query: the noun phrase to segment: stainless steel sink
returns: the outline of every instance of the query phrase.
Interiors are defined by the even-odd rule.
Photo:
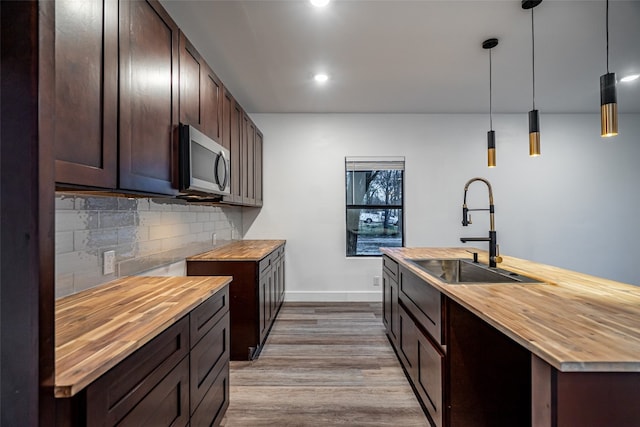
[[[520,275],[503,269],[493,268],[473,262],[466,259],[416,259],[408,261],[414,264],[427,273],[440,279],[449,284],[488,284],[509,283],[513,284],[538,283],[544,283],[526,276]]]

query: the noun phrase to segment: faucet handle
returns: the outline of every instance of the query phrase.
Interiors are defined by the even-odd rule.
[[[494,260],[496,263],[500,263],[504,260],[503,259],[499,254],[500,253],[499,248],[499,244],[496,244],[496,254],[494,258]]]

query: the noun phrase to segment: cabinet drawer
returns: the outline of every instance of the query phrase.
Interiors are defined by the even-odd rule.
[[[190,314],[190,332],[191,348],[193,348],[204,335],[229,311],[229,287],[228,285],[194,309]]]
[[[442,323],[442,297],[440,292],[417,276],[402,267],[400,270],[400,288],[399,297],[407,309],[416,319],[420,325],[426,329],[439,344],[443,344]]]
[[[184,427],[189,421],[188,407],[189,369],[188,358],[184,358],[182,362],[177,366],[159,383],[118,423],[118,427],[134,427],[143,426],[166,427]]]
[[[145,399],[147,394],[186,356],[189,350],[189,322],[187,315],[176,323],[112,369],[89,386],[86,390],[88,425],[115,425],[137,405]],[[188,383],[188,358],[186,374]],[[181,393],[186,394],[188,390],[188,386]]]
[[[216,325],[209,331],[191,351],[190,356],[191,367],[190,368],[190,374],[191,414],[195,411],[207,391],[211,386],[218,375],[223,369],[228,369],[229,351],[229,316],[227,315],[220,319]]]
[[[417,375],[415,379],[414,384],[423,403],[436,427],[441,427],[443,424],[443,373],[444,357],[435,345],[426,337],[418,331],[417,336],[418,345],[417,350]]]
[[[270,255],[262,259],[259,263],[258,272],[259,270],[259,276],[263,275],[267,272],[271,265],[272,259]]]
[[[191,418],[191,427],[200,427],[219,426],[229,405],[229,369],[227,364],[223,370],[218,375],[214,382],[205,394],[200,404]]]
[[[412,319],[401,306],[398,306],[398,319],[399,325],[398,348],[398,354],[407,372],[413,381],[416,375],[417,370],[418,352],[416,335],[419,333]]]
[[[394,281],[398,282],[398,278],[399,270],[398,263],[393,260],[387,256],[385,254],[383,257],[383,270],[387,271],[387,272],[391,277]]]

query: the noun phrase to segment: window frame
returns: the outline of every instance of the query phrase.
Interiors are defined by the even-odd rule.
[[[370,211],[397,210],[399,214],[397,223],[400,228],[401,247],[405,247],[405,183],[406,171],[405,167],[406,163],[404,157],[390,157],[345,157],[345,225],[345,256],[348,258],[377,258],[382,256],[382,253],[373,254],[369,253],[365,254],[358,254],[356,248],[356,253],[349,255],[349,210],[359,210],[359,217],[363,210]],[[388,204],[349,204],[349,200],[353,200],[353,196],[349,194],[349,173],[360,171],[382,171],[397,170],[401,172],[400,195],[400,203]],[[349,163],[368,164],[379,166],[369,169],[357,168],[349,168]],[[390,166],[397,165],[394,167],[385,168],[380,166],[384,166],[385,162]],[[396,166],[401,162],[401,167]],[[378,246],[381,247],[389,247],[387,246]]]

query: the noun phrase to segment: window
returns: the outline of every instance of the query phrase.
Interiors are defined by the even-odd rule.
[[[345,161],[346,179],[346,251],[347,257],[364,256],[380,256],[379,247],[402,247],[404,243],[403,222],[404,157],[347,157]]]

